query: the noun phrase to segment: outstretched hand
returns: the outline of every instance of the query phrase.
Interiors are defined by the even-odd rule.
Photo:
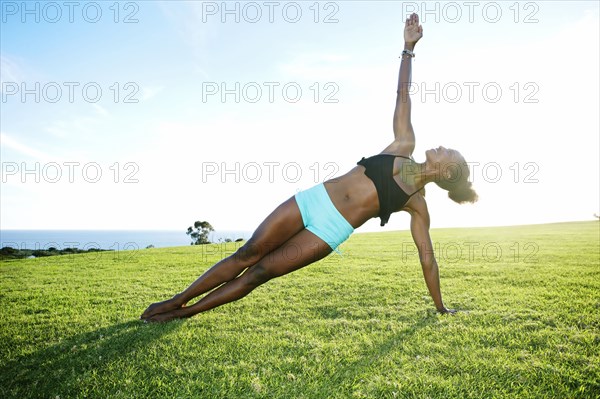
[[[419,25],[419,18],[417,14],[413,13],[410,17],[406,19],[405,27],[404,32],[404,39],[406,43],[415,44],[422,38],[423,34],[423,29],[421,25]]]

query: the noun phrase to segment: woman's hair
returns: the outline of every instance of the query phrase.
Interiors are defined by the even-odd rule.
[[[452,189],[448,191],[448,197],[454,201],[460,204],[467,203],[467,202],[472,203],[476,202],[478,200],[478,196],[472,187],[472,182],[466,181],[465,183]]]
[[[472,183],[468,180],[470,172],[466,162],[461,155],[457,162],[453,162],[444,168],[441,174],[442,178],[437,183],[439,187],[448,191],[448,197],[459,204],[468,203],[466,202],[473,203],[478,200],[478,195],[472,187]]]

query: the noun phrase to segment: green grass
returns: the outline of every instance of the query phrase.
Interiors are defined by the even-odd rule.
[[[161,325],[141,323],[137,318],[149,303],[165,298],[182,289],[235,246],[197,246],[74,255],[0,262],[0,398],[19,398],[361,398],[600,398],[600,225],[597,221],[533,226],[431,230],[437,246],[445,305],[463,311],[453,317],[435,314],[408,232],[356,234],[342,246],[343,256],[335,254],[304,269],[265,284],[244,299],[186,320]]]

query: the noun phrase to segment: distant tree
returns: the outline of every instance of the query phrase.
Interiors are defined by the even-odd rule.
[[[0,254],[5,255],[12,255],[18,252],[19,251],[9,246],[7,246],[0,249]]]
[[[147,246],[146,245],[146,249],[156,248],[155,247],[155,246],[151,244]]]
[[[44,250],[35,250],[33,251],[32,252],[32,256],[37,257],[53,256],[52,255],[52,253],[48,251]]]
[[[193,226],[188,227],[186,234],[189,235],[192,240],[191,245],[209,244],[208,236],[210,232],[214,231],[214,229],[209,222],[205,221],[196,221]]]
[[[22,252],[18,249],[13,248],[9,246],[5,246],[7,247],[2,247],[0,250],[0,259],[8,259],[19,258],[21,254],[19,253]]]

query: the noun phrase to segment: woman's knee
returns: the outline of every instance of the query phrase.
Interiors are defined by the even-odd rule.
[[[270,280],[276,276],[269,271],[269,270],[259,263],[249,268],[244,275],[246,280],[247,285],[255,287],[260,285]]]
[[[248,266],[250,266],[258,262],[263,256],[263,252],[259,246],[251,240],[247,242],[235,252],[234,256],[237,261]]]

